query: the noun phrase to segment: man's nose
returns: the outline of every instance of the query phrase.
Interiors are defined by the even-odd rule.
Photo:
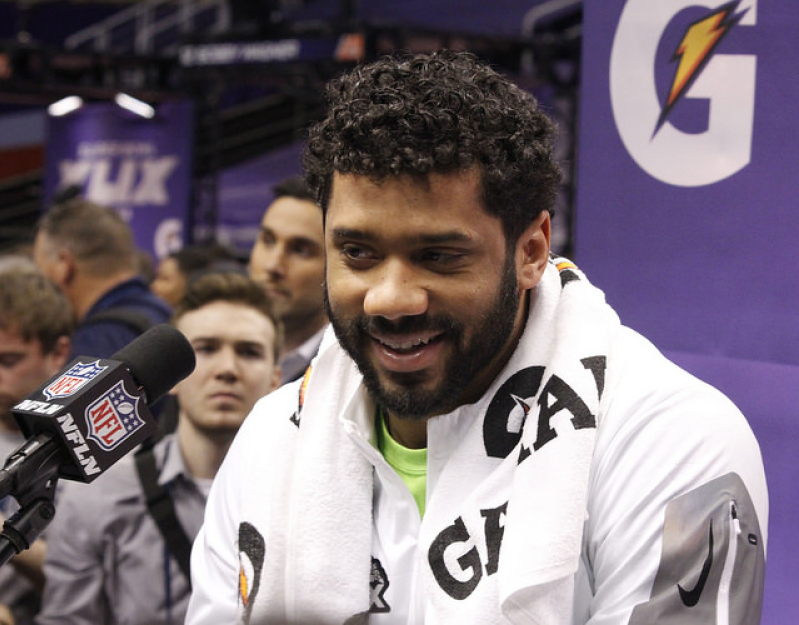
[[[395,320],[403,317],[420,315],[427,312],[429,301],[427,289],[421,282],[417,273],[408,263],[400,260],[390,260],[385,262],[380,271],[375,272],[373,283],[369,287],[364,299],[364,313],[370,316],[380,316],[390,320]]]
[[[263,267],[266,272],[273,274],[283,275],[285,273],[286,257],[285,247],[280,244],[275,244],[267,249],[263,257]]]
[[[235,350],[232,346],[224,346],[219,349],[215,355],[215,361],[214,363],[216,376],[227,378],[236,378],[238,374],[238,361]]]

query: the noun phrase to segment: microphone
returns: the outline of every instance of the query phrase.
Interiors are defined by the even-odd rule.
[[[8,458],[0,474],[0,498],[12,493],[18,500],[38,484],[58,477],[89,483],[155,432],[157,424],[148,407],[194,370],[195,358],[193,349],[182,333],[170,325],[160,324],[151,328],[107,359],[80,355],[46,383],[12,408],[12,413],[27,441]]]
[[[56,514],[53,502],[58,477],[89,483],[156,431],[156,423],[147,405],[157,401],[176,384],[191,373],[195,365],[194,351],[186,338],[172,326],[161,324],[151,328],[106,360],[85,355],[74,359],[67,367],[14,407],[11,412],[27,439],[6,461],[0,473],[0,499],[12,494],[21,507],[12,517],[6,520],[0,533],[0,566],[6,563],[12,556],[29,547]]]

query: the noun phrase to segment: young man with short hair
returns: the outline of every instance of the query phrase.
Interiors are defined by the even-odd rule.
[[[195,348],[196,368],[175,387],[179,410],[177,431],[149,448],[125,458],[91,484],[66,483],[53,520],[45,569],[47,583],[39,625],[69,623],[98,625],[116,623],[159,625],[183,623],[189,596],[188,551],[201,522],[208,489],[236,433],[257,400],[278,386],[280,373],[275,361],[280,347],[280,323],[273,314],[271,303],[261,286],[239,273],[210,273],[192,284],[176,309],[173,322]]]

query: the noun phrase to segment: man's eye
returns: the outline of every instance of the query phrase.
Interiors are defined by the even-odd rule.
[[[237,350],[237,354],[241,357],[249,359],[261,359],[264,357],[265,351],[262,349],[255,347],[244,347]]]
[[[0,357],[0,367],[5,368],[11,368],[16,366],[22,360],[22,356],[18,355],[12,355],[8,356],[4,356]]]
[[[423,262],[439,265],[450,265],[462,259],[464,255],[460,253],[448,251],[436,250],[430,250],[422,253],[422,258]]]
[[[296,243],[292,248],[293,253],[302,258],[313,258],[316,254],[316,250],[312,245],[304,243]]]
[[[371,258],[371,254],[365,248],[358,246],[349,245],[345,246],[341,250],[341,254],[348,259],[357,261],[362,260],[367,260]]]
[[[369,247],[355,244],[345,244],[340,247],[339,254],[342,264],[354,271],[367,270],[373,267],[380,260],[374,249]]]

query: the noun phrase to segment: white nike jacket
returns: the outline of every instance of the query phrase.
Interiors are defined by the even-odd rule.
[[[331,334],[327,336],[309,379],[283,387],[260,401],[241,429],[215,481],[192,556],[193,591],[187,625],[234,623],[359,623],[390,624],[511,623],[611,625],[678,624],[756,625],[760,620],[767,535],[768,499],[760,449],[743,415],[722,394],[669,362],[646,339],[621,325],[610,333],[602,355],[588,351],[573,369],[557,375],[537,363],[537,339],[526,354],[516,355],[481,400],[428,422],[427,509],[422,520],[410,492],[374,447],[374,405]],[[553,506],[571,501],[569,467],[581,459],[564,443],[558,465],[532,464],[548,449],[590,431],[593,438],[586,461],[585,493],[577,492],[577,551],[571,559],[568,532],[548,522]],[[559,314],[561,293],[574,285],[551,267],[536,298],[520,348]],[[555,577],[536,577],[539,559],[549,556],[548,571],[556,570],[559,545],[567,556]],[[555,475],[544,466],[566,467]],[[575,523],[573,509],[563,525]]]

